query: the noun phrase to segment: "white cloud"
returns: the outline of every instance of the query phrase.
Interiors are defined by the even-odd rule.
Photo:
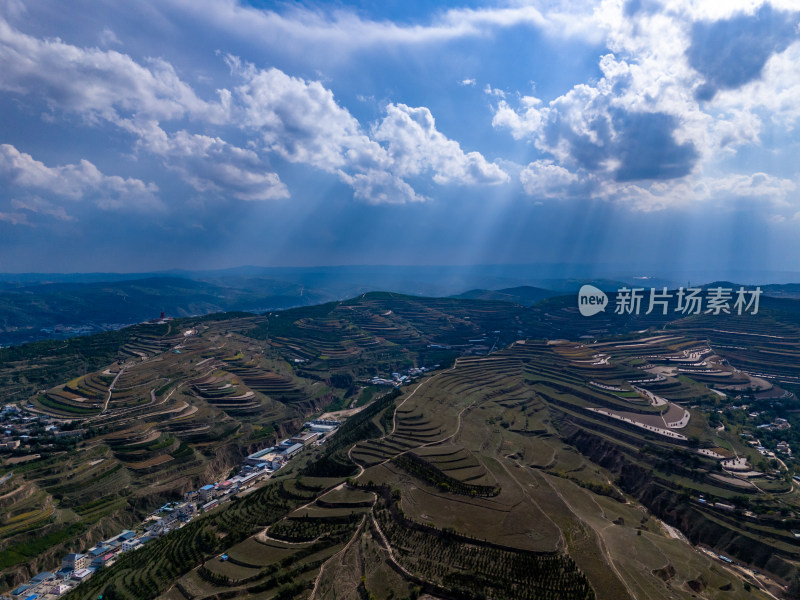
[[[597,5],[590,21],[603,33],[610,53],[600,58],[601,79],[575,85],[572,89],[548,101],[530,95],[497,95],[492,126],[508,131],[516,140],[529,139],[544,157],[521,172],[523,186],[529,194],[543,197],[579,194],[627,203],[639,210],[651,210],[686,204],[686,197],[709,201],[723,197],[756,198],[779,203],[793,190],[790,179],[761,174],[714,177],[703,173],[725,171],[721,161],[734,159],[742,146],[759,146],[764,128],[763,113],[790,128],[800,119],[800,109],[795,100],[800,92],[800,74],[795,67],[800,57],[800,43],[794,43],[784,51],[776,51],[766,63],[761,76],[739,88],[720,90],[710,103],[700,103],[695,94],[705,77],[689,65],[687,53],[697,20],[714,20],[743,14],[764,15],[763,2],[695,3],[688,0],[663,6],[642,1],[637,12],[627,11],[628,3],[606,0]],[[565,186],[566,173],[577,178]],[[737,20],[731,27],[747,27]],[[758,42],[765,48],[771,48],[769,43]]]
[[[751,175],[737,174],[732,174],[725,177],[709,178],[702,181],[702,185],[706,187],[708,197],[724,197],[766,199],[777,205],[785,205],[790,198],[792,193],[797,190],[797,185],[789,179],[772,176],[765,173],[759,172]],[[790,204],[797,205],[797,198]]]
[[[162,59],[152,58],[145,67],[126,55],[115,51],[73,46],[58,39],[42,40],[25,34],[14,29],[0,16],[0,64],[4,65],[0,73],[0,90],[22,94],[35,94],[46,99],[53,108],[76,114],[88,120],[100,119],[118,124],[127,118],[178,119],[187,116],[209,122],[222,122],[228,119],[227,92],[221,90],[219,102],[209,103],[199,98],[190,86],[181,80],[172,65]]]
[[[758,201],[765,210],[785,210],[800,206],[800,200],[795,193],[797,186],[790,180],[761,173],[756,173],[751,175],[733,174],[720,177],[691,176],[683,179],[657,182],[647,185],[628,183],[604,182],[593,190],[593,197],[621,202],[636,210],[648,212],[677,207],[688,207],[694,204],[703,203],[714,206],[715,210],[722,210],[727,206],[735,205],[742,201],[749,202]]]
[[[187,182],[198,191],[209,191],[222,195],[230,195],[238,199],[248,201],[258,201],[289,198],[289,191],[277,174],[269,170],[256,152],[231,145],[220,138],[190,133],[184,130],[169,135],[154,122],[140,125],[136,132],[141,136],[140,145],[163,158],[167,167],[178,171]]]
[[[494,184],[503,183],[509,180],[508,175],[497,165],[489,162],[478,152],[464,153],[457,142],[449,139],[436,129],[434,118],[427,107],[412,108],[402,104],[389,104],[386,108],[387,114],[372,133],[376,140],[386,143],[388,151],[393,163],[393,170],[403,176],[415,176],[429,170],[433,172],[434,181],[441,184],[451,183],[474,184]]]
[[[493,127],[508,129],[513,137],[518,140],[536,135],[541,131],[543,120],[543,115],[540,107],[542,103],[540,99],[530,96],[522,96],[519,100],[520,108],[515,111],[504,99],[500,101],[494,113],[492,123]],[[503,93],[500,98],[506,97]]]
[[[796,42],[780,53],[775,54],[768,60],[760,77],[737,89],[718,91],[711,106],[721,111],[730,111],[749,119],[759,119],[757,113],[761,111],[768,114],[770,120],[783,127],[794,129],[800,119],[800,103],[796,102],[800,94],[800,72],[797,67],[800,62],[800,42]]]
[[[109,28],[105,27],[100,33],[98,37],[100,45],[104,47],[108,47],[114,45],[120,45],[121,42],[113,31]]]
[[[8,223],[12,225],[29,225],[32,223],[29,222],[26,214],[17,212],[12,213],[6,212],[0,212],[0,222],[4,222]]]
[[[233,0],[172,0],[173,7],[202,18],[206,24],[261,39],[267,30],[285,46],[293,40],[329,50],[333,43],[347,51],[387,44],[422,44],[497,33],[502,28],[525,25],[554,36],[603,40],[610,51],[599,59],[601,78],[578,84],[551,99],[510,93],[487,85],[484,90],[495,104],[492,124],[519,140],[529,140],[540,155],[520,171],[520,180],[526,193],[542,197],[584,195],[614,199],[650,209],[680,202],[683,191],[708,199],[726,193],[709,173],[725,171],[724,161],[734,161],[740,148],[759,144],[766,128],[776,124],[792,129],[800,118],[800,109],[794,100],[800,93],[800,41],[773,53],[760,76],[735,89],[720,89],[709,102],[699,102],[695,94],[705,77],[687,59],[695,25],[745,14],[758,15],[764,2],[736,0],[721,7],[684,0],[664,6],[648,1],[559,2],[491,8],[442,10],[413,25],[374,21],[346,9],[286,7],[279,12],[248,7]],[[165,59],[154,58],[138,62],[125,54],[107,49],[75,47],[58,39],[38,39],[14,29],[0,18],[1,90],[45,99],[53,110],[76,114],[90,123],[111,122],[137,137],[139,149],[156,155],[196,190],[249,201],[289,197],[288,189],[267,163],[270,155],[319,169],[352,186],[355,198],[370,202],[424,201],[411,186],[410,179],[428,176],[437,184],[499,184],[510,180],[503,168],[438,131],[431,110],[390,101],[383,116],[370,126],[360,123],[323,82],[294,77],[276,68],[259,69],[228,55],[232,75],[241,81],[230,91],[222,88],[212,99],[202,98]],[[746,197],[789,197],[793,191],[730,179],[731,192]],[[119,44],[116,34],[108,27],[98,34],[101,45]],[[465,77],[459,84],[473,87],[477,80]]]
[[[77,219],[67,214],[64,207],[45,200],[37,196],[32,196],[23,200],[17,199],[12,199],[11,204],[12,208],[50,216],[58,220],[65,221],[73,221]]]
[[[264,160],[272,152],[291,162],[306,164],[335,175],[354,188],[354,197],[374,202],[423,200],[404,179],[429,173],[436,183],[500,183],[508,180],[508,175],[477,152],[463,152],[457,142],[436,131],[430,110],[390,104],[385,118],[371,136],[357,119],[334,98],[333,92],[320,82],[291,76],[276,68],[260,69],[231,55],[225,57],[233,76],[242,82],[231,91],[222,88],[213,102],[201,98],[168,61],[154,57],[141,64],[125,54],[111,50],[78,47],[56,39],[42,40],[18,31],[0,18],[0,62],[10,67],[0,72],[0,90],[45,100],[57,118],[59,111],[77,115],[92,126],[111,123],[136,137],[138,149],[160,156],[166,166],[176,171],[196,190],[247,200],[265,200],[289,196],[287,188]],[[463,23],[504,23],[507,17],[467,11]],[[224,139],[234,126],[246,137],[245,150]],[[100,34],[105,43],[114,43],[115,35],[110,29]],[[457,20],[454,13],[442,18],[452,26]],[[507,18],[513,20],[515,15],[531,11],[512,11]]]
[[[369,169],[365,172],[351,174],[340,172],[341,179],[353,187],[355,197],[369,204],[403,204],[409,202],[419,202],[428,201],[427,197],[417,194],[415,190],[401,178],[386,171]]]
[[[707,204],[718,210],[743,202],[758,202],[767,210],[794,212],[800,205],[800,196],[797,184],[790,179],[773,176],[765,173],[743,174],[731,174],[724,176],[706,176],[695,174],[675,179],[639,182],[617,181],[582,170],[572,172],[550,160],[539,160],[531,163],[520,172],[520,180],[526,193],[536,199],[595,199],[623,204],[636,211],[647,212],[665,210],[671,208],[687,208],[697,204]]]
[[[164,208],[157,196],[158,188],[154,183],[146,183],[138,179],[103,175],[90,161],[82,160],[78,163],[55,167],[48,167],[28,154],[20,152],[13,145],[4,144],[0,146],[0,175],[12,185],[27,190],[36,190],[75,200],[91,198],[98,207],[108,209],[145,210]]]
[[[283,48],[302,48],[305,55],[313,55],[319,60],[331,61],[342,60],[350,52],[377,47],[441,43],[464,38],[491,35],[498,30],[523,25],[561,36],[572,35],[592,39],[598,35],[595,28],[582,26],[586,20],[574,18],[574,11],[548,10],[546,15],[533,5],[480,8],[455,8],[434,13],[427,23],[402,25],[386,20],[377,21],[364,18],[354,11],[343,9],[308,8],[297,5],[286,5],[282,12],[256,8],[234,0],[172,0],[171,4],[184,13],[201,20],[213,27],[247,39],[261,46],[279,46]],[[333,47],[337,48],[335,54],[329,51]],[[272,33],[268,36],[264,35],[265,30]]]
[[[236,88],[236,96],[242,107],[243,113],[242,123],[260,134],[267,149],[279,154],[288,160],[311,165],[328,172],[344,168],[362,170],[388,167],[388,158],[384,150],[364,133],[359,123],[348,110],[337,103],[332,92],[317,81],[308,82],[300,78],[290,76],[278,69],[256,70],[251,64],[238,69],[246,83]]]
[[[531,196],[539,198],[557,197],[566,195],[570,187],[579,182],[579,176],[548,160],[540,160],[531,163],[520,172],[520,180],[526,193]]]
[[[506,95],[504,91],[500,89],[494,88],[490,85],[486,84],[483,91],[487,95],[493,96],[504,99]]]
[[[229,64],[245,81],[235,89],[235,101],[242,106],[242,125],[259,133],[266,149],[294,162],[308,164],[327,172],[338,174],[343,181],[354,188],[355,197],[373,203],[424,200],[403,179],[431,172],[436,183],[489,184],[506,182],[508,174],[476,152],[463,153],[458,143],[436,130],[433,116],[427,107],[411,108],[402,104],[389,104],[386,108],[386,116],[367,133],[347,109],[337,103],[332,92],[319,82],[292,77],[277,69],[257,70],[251,65],[242,65],[235,57],[228,57]]]

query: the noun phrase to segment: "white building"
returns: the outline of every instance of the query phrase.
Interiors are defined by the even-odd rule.
[[[140,540],[136,538],[124,541],[123,540],[122,547],[122,552],[126,552],[140,548],[142,544]]]
[[[61,595],[65,593],[71,589],[71,586],[63,583],[58,583],[50,588],[48,593],[56,596]]]

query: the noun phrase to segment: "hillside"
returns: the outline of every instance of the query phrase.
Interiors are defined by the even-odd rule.
[[[224,480],[243,456],[296,431],[307,417],[344,408],[355,412],[328,443],[307,449],[255,491],[237,497],[101,571],[67,597],[88,599],[103,593],[113,598],[313,598],[410,597],[424,592],[440,598],[691,598],[761,598],[760,586],[778,593],[796,577],[800,545],[788,531],[800,528],[800,501],[790,476],[799,469],[791,456],[774,461],[748,442],[754,433],[773,455],[779,440],[800,444],[796,392],[800,381],[800,332],[792,300],[766,301],[758,315],[639,317],[601,314],[590,320],[579,316],[572,298],[551,298],[531,308],[508,302],[369,293],[350,300],[268,313],[189,318],[81,338],[81,343],[46,342],[0,351],[0,376],[29,408],[85,432],[68,443],[42,440],[5,456],[40,456],[2,469],[4,508],[12,517],[0,531],[0,561],[8,588],[43,569],[53,569],[66,551],[81,551],[203,483]],[[373,378],[395,374],[413,373],[393,395],[374,394]],[[60,364],[57,381],[31,387],[25,381],[50,364]],[[735,568],[693,547],[711,548],[740,564]],[[780,417],[792,428],[775,429]]]
[[[262,311],[320,302],[328,297],[294,284],[257,278],[252,278],[215,283],[172,277],[153,277],[124,281],[76,283],[66,282],[16,286],[0,292],[0,345],[17,344],[38,339],[61,338],[107,330],[156,318],[163,312],[172,317],[179,317],[240,310]]]
[[[560,294],[551,290],[529,286],[520,286],[520,287],[492,290],[475,289],[453,296],[454,298],[502,301],[514,303],[529,306],[535,304],[540,301]]]

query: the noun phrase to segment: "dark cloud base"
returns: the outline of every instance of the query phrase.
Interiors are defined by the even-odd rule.
[[[769,4],[765,4],[752,15],[742,15],[714,22],[699,22],[694,24],[691,31],[691,44],[687,50],[688,63],[707,80],[695,89],[695,97],[702,101],[711,100],[719,89],[734,89],[759,78],[767,61],[773,54],[784,50],[799,37],[797,28],[799,13],[774,10]]]

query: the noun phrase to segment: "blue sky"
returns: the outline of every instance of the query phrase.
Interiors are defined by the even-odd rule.
[[[239,2],[234,0],[80,1],[6,0],[0,8],[0,271],[132,271],[260,265],[566,263],[610,263],[637,269],[710,269],[796,270],[800,246],[800,102],[800,13],[795,2],[650,0],[431,3],[427,2]]]

